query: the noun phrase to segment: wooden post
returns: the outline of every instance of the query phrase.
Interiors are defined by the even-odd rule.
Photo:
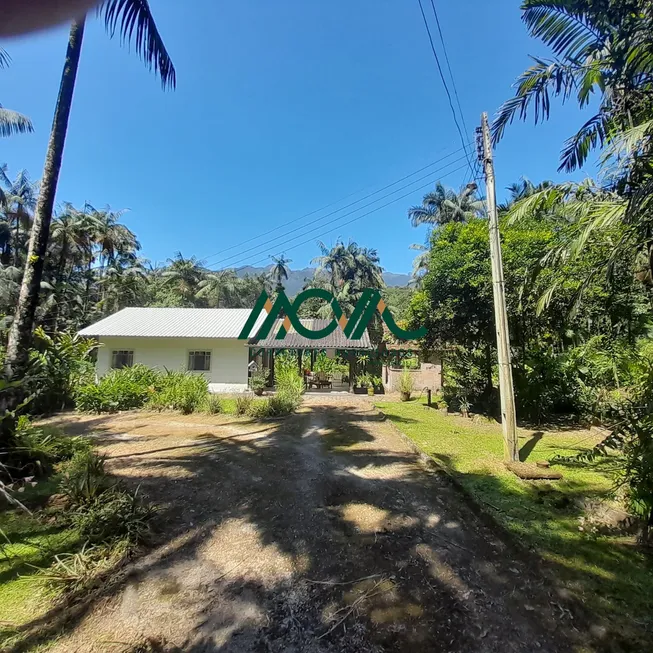
[[[275,384],[275,352],[274,348],[269,350],[270,371],[270,375],[269,379],[270,387],[274,388]]]
[[[352,393],[353,391],[353,383],[355,372],[355,352],[350,351],[348,352],[349,372],[349,392]]]
[[[507,314],[497,207],[496,202],[495,180],[490,133],[487,114],[483,112],[482,119],[483,160],[487,190],[487,201],[489,224],[489,234],[496,335],[497,340],[502,426],[504,439],[505,457],[512,462],[519,462],[519,450],[516,429],[516,421]]]

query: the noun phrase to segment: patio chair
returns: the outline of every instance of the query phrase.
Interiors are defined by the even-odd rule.
[[[332,387],[332,383],[328,376],[326,372],[316,372],[316,382],[318,388],[325,387]]]

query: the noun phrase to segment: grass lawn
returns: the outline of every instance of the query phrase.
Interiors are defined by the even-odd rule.
[[[591,464],[567,464],[553,466],[565,475],[561,481],[522,481],[503,466],[503,439],[500,425],[443,414],[415,401],[405,403],[378,402],[378,406],[398,428],[441,465],[454,474],[476,502],[521,542],[533,548],[546,560],[567,589],[579,598],[592,613],[609,621],[612,628],[633,645],[632,650],[653,650],[641,647],[653,644],[653,560],[636,547],[632,537],[599,535],[591,532],[580,520],[584,513],[582,499],[609,500],[612,486],[610,475],[611,460],[604,460]],[[586,431],[551,431],[519,429],[520,458],[529,462],[551,459],[555,455],[570,456],[594,445],[601,438]]]
[[[43,615],[51,605],[55,596],[36,575],[39,569],[50,566],[56,554],[78,551],[82,544],[76,532],[49,524],[45,521],[18,509],[9,508],[0,512],[0,645],[12,636],[15,628]],[[56,482],[52,480],[42,480],[34,487],[29,487],[17,497],[32,510],[56,490]]]

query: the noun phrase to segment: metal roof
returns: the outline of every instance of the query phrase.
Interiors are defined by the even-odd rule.
[[[237,338],[251,313],[251,309],[158,308],[126,308],[79,331],[81,336],[188,338]],[[266,315],[263,311],[255,324],[255,329],[260,327]]]
[[[276,336],[283,320],[278,320],[267,338],[261,340],[251,339],[250,345],[270,349],[365,349],[369,350],[373,349],[367,328],[361,339],[355,340],[347,338],[339,327],[326,338],[315,340],[302,337],[292,327],[283,340],[277,340]],[[323,319],[300,319],[301,323],[308,328],[315,331],[325,328],[331,320]],[[257,332],[253,329],[252,334]]]

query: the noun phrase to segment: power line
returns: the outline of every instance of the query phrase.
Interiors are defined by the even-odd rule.
[[[455,80],[450,63],[447,49],[440,23],[438,13],[436,9],[434,0],[430,0],[438,31],[449,74],[451,79],[455,97],[465,133],[469,133],[464,116]]]
[[[465,146],[466,140],[458,120],[453,103],[452,97],[447,84],[438,55],[435,48],[431,32],[423,7],[422,0],[418,0],[419,6],[430,44],[432,52],[434,56],[439,74],[444,87],[455,124],[465,151],[470,169],[473,169],[473,167]]]
[[[257,240],[273,233],[280,229],[300,221],[335,205],[348,198],[356,195],[366,189],[363,189],[347,195],[318,209],[312,211],[292,220],[277,226],[265,232],[260,233],[252,238],[219,251],[207,257],[203,257],[202,260],[207,261],[215,257],[244,245],[251,245],[252,240]],[[328,217],[353,206],[408,179],[464,150],[466,155],[465,147],[461,147],[446,155],[409,174],[366,195],[357,200],[335,210],[317,219],[319,220]],[[218,262],[223,262],[223,258]]]
[[[319,218],[310,225],[305,225],[285,232],[267,242],[256,245],[243,251],[222,259],[212,265],[219,265],[224,269],[226,263],[242,257],[252,251],[266,248],[272,243],[279,241],[290,235],[302,229],[310,228],[305,233],[300,235],[305,235],[316,228],[315,226],[322,223],[328,218],[348,207],[343,207],[343,209],[338,209]],[[431,171],[427,174],[412,181],[411,182],[373,200],[372,201],[334,219],[338,221],[360,210],[368,207],[382,200],[423,180],[431,177],[436,173],[460,161],[464,160],[467,156],[461,156],[438,169]],[[350,206],[359,203],[354,201]]]
[[[433,181],[415,189],[365,213],[343,224],[329,229],[295,245],[276,252],[273,256],[278,256],[292,250],[312,242],[342,227],[347,226],[382,209],[410,196],[417,191],[430,187]],[[233,269],[238,271],[247,267],[254,267],[263,263],[267,262],[271,255],[268,254],[266,257],[254,262],[251,262]],[[467,168],[467,163],[436,178],[441,179]],[[288,241],[289,243],[306,234],[302,234]],[[463,156],[458,160],[463,160]]]

